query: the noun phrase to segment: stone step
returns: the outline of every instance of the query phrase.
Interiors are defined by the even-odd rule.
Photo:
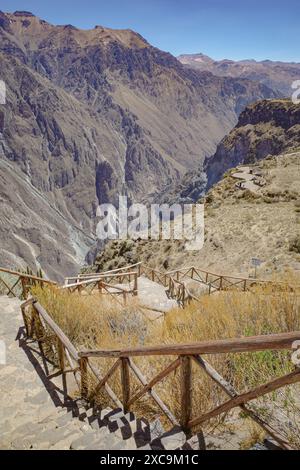
[[[105,427],[122,441],[134,439],[134,447],[137,448],[144,446],[152,440],[149,423],[144,419],[138,419],[132,412],[124,414],[123,410],[119,409],[112,410],[110,409],[106,409],[96,413],[89,410],[87,411],[88,421],[92,428],[95,430]],[[133,443],[128,445],[132,447]]]
[[[206,446],[204,437],[203,433],[198,433],[187,440],[181,448],[181,450],[196,450],[194,451],[201,450],[206,450]]]
[[[92,450],[95,446],[99,449],[105,449],[105,447],[102,447],[108,440],[113,438],[109,431],[105,427],[96,431],[92,429],[86,432],[80,437],[72,441],[70,448],[73,450]],[[118,439],[120,438],[115,438]]]
[[[153,450],[174,450],[182,448],[186,442],[186,436],[180,427],[176,426],[169,431],[164,433],[163,435],[153,440],[150,445]]]
[[[26,354],[24,349],[20,348],[16,336],[23,323],[18,299],[0,298],[0,306],[2,310],[2,321],[0,327],[6,344],[7,354],[7,365],[0,369],[0,449],[75,449],[107,450],[162,449],[172,450],[187,446],[196,446],[196,441],[186,442],[185,436],[180,428],[175,428],[167,434],[158,419],[150,423],[142,418],[137,418],[133,412],[125,413],[119,408],[108,408],[97,410],[92,408],[82,400],[72,400],[64,396],[61,378],[56,378],[49,381],[45,373],[41,357],[34,350],[38,351],[37,345],[33,343],[28,345]],[[29,358],[28,350],[33,357]]]

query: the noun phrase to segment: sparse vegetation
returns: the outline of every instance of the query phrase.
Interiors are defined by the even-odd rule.
[[[178,308],[169,312],[163,322],[149,322],[141,313],[136,302],[123,307],[118,304],[104,301],[97,296],[81,296],[51,289],[35,288],[34,294],[66,333],[77,348],[109,348],[129,346],[195,342],[206,339],[216,339],[300,330],[300,312],[299,297],[296,293],[284,291],[276,293],[265,287],[248,293],[236,292],[224,292],[209,296],[203,296],[201,304],[191,304],[183,310]],[[290,372],[293,368],[289,352],[277,351],[267,351],[254,353],[213,355],[207,359],[240,392],[266,382],[272,378]],[[281,430],[289,440],[299,446],[300,417],[299,404],[299,386],[289,386],[273,394],[252,402],[252,406],[270,423]],[[225,395],[201,370],[193,366],[193,410],[199,414],[225,401]],[[180,408],[179,381],[179,373],[173,373],[156,387],[156,391],[178,417]],[[167,357],[142,357],[135,360],[145,375],[150,379],[172,360]],[[159,411],[149,399],[143,398],[136,406],[140,413],[151,417],[159,415]],[[113,363],[112,360],[95,360],[99,369],[104,374]],[[235,410],[226,418],[233,427],[236,421],[246,418]],[[121,394],[119,377],[115,375],[110,380],[111,387],[117,394]],[[212,430],[224,420],[213,420],[205,427]],[[109,403],[107,397],[104,393],[98,398],[103,406]],[[133,378],[132,385],[134,391],[139,389]],[[296,283],[294,276],[289,283]]]
[[[295,252],[299,254],[300,254],[300,234],[294,238],[294,239],[290,241],[289,247],[290,251]]]

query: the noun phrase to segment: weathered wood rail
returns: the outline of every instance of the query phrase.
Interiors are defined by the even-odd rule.
[[[97,291],[101,294],[116,295],[122,295],[125,302],[128,295],[136,296],[138,293],[138,271],[130,271],[128,272],[119,274],[117,273],[102,274],[95,277],[90,277],[81,279],[77,279],[75,283],[63,285],[60,289],[67,290],[71,293],[75,292],[88,294],[90,295]],[[128,286],[124,287],[119,284],[123,284],[125,280],[128,284]]]
[[[248,291],[255,286],[260,285],[268,285],[279,291],[285,289],[294,290],[296,286],[290,286],[284,282],[254,279],[218,274],[200,269],[193,266],[166,272],[161,272],[140,262],[134,264],[104,272],[96,273],[92,272],[66,278],[64,284],[61,288],[66,289],[71,293],[77,292],[87,294],[91,294],[97,292],[104,295],[121,296],[125,303],[129,295],[138,296],[138,279],[142,274],[151,280],[164,286],[169,297],[177,300],[179,306],[185,307],[186,304],[192,301],[201,301],[200,297],[193,294],[186,282],[189,280],[207,287],[206,293],[210,294],[220,291],[233,290]],[[16,276],[16,280],[12,286],[4,279],[0,275],[0,284],[4,285],[8,294],[18,296],[15,289],[21,286],[22,294],[22,299],[26,298],[32,286],[37,285],[58,285],[54,281],[48,280],[24,273],[3,268],[0,268],[0,272],[8,274],[11,276]],[[296,287],[300,290],[300,286]]]
[[[107,271],[97,272],[84,273],[80,273],[76,276],[70,277],[65,278],[65,285],[72,284],[86,280],[94,279],[112,275],[117,275],[121,281],[128,280],[128,274],[132,273],[136,273],[139,278],[141,274],[141,267],[142,263],[141,262],[133,264],[127,266]],[[123,273],[124,277],[121,277]],[[129,281],[130,283],[130,278]]]
[[[229,411],[235,407],[239,407],[277,441],[283,449],[291,449],[290,445],[285,438],[253,410],[248,404],[251,401],[286,386],[300,382],[300,368],[291,365],[291,372],[246,392],[240,393],[233,388],[202,356],[226,353],[239,353],[272,350],[293,350],[296,341],[300,341],[300,332],[296,332],[221,340],[205,341],[189,344],[162,345],[122,349],[100,350],[82,350],[78,351],[51,317],[39,303],[33,299],[29,299],[21,307],[27,335],[37,341],[43,354],[43,344],[50,341],[51,347],[57,358],[58,367],[63,375],[71,371],[74,375],[82,398],[94,403],[99,392],[104,389],[114,403],[127,411],[142,398],[148,395],[152,398],[163,413],[173,425],[180,425],[188,435],[201,426],[207,421]],[[222,404],[198,416],[193,416],[192,402],[193,388],[193,379],[192,362],[203,370],[230,398]],[[180,385],[181,407],[180,415],[178,419],[153,389],[158,383],[180,368]],[[166,366],[150,380],[146,378],[133,359],[137,357],[146,358],[150,356],[171,357],[171,362]],[[118,398],[113,390],[109,387],[108,381],[118,370],[120,374],[119,379],[123,397]],[[98,359],[98,363],[109,358],[116,360],[108,370],[102,367],[96,368],[92,360]],[[140,389],[132,393],[131,380],[131,372],[141,384]],[[97,379],[97,384],[91,387],[90,373]]]
[[[135,285],[137,285],[139,276],[144,275],[152,281],[162,285],[166,288],[167,295],[177,301],[179,306],[185,307],[185,305],[194,300],[200,302],[200,298],[192,293],[188,286],[186,281],[190,280],[203,286],[206,286],[206,293],[210,295],[214,292],[232,290],[237,290],[245,292],[258,285],[269,285],[279,290],[288,288],[292,289],[287,283],[276,281],[255,279],[225,275],[221,275],[194,267],[195,266],[164,272],[163,272],[139,262],[135,264],[100,273],[90,273],[80,274],[75,277],[66,278],[65,285],[71,287],[75,287],[74,284],[80,284],[85,281],[96,281],[97,279],[109,283],[117,279],[119,283],[127,282],[131,282],[131,276],[135,276]],[[138,287],[134,291],[136,296],[138,291]]]
[[[167,292],[169,296],[176,299],[179,305],[184,306],[192,300],[200,302],[200,297],[196,296],[192,293],[187,285],[186,280],[191,280],[202,285],[207,287],[206,293],[210,295],[215,292],[223,291],[236,290],[245,292],[250,290],[256,286],[269,286],[277,290],[288,290],[292,292],[296,289],[300,291],[300,285],[296,286],[291,286],[285,282],[247,278],[227,275],[222,275],[200,269],[194,266],[165,272],[161,272],[155,269],[146,266],[142,264],[139,271],[153,281],[157,282],[168,288]]]
[[[35,276],[4,268],[0,268],[0,282],[5,288],[7,295],[12,295],[15,297],[19,297],[21,292],[21,298],[26,299],[29,293],[32,286],[38,285],[42,286],[47,285],[51,285],[56,286],[57,284],[56,282]],[[9,282],[1,277],[1,273],[6,274],[15,279],[12,285],[9,285]],[[16,287],[20,288],[20,292],[16,292]]]
[[[125,304],[129,295],[137,296],[138,290],[139,264],[136,264],[129,267],[98,274],[80,275],[73,278],[68,278],[64,285],[59,288],[65,289],[72,293],[77,292],[88,294],[92,294],[96,290],[101,294],[105,294],[113,296],[122,296]],[[47,285],[58,287],[60,286],[54,281],[28,274],[4,268],[0,268],[0,285],[4,286],[5,294],[26,299],[29,294],[32,287],[38,285],[42,287]],[[1,278],[1,273],[5,274],[14,279],[12,286],[9,280]],[[128,286],[123,287],[116,284],[122,284],[127,282]],[[134,272],[132,268],[137,268]],[[72,284],[69,280],[73,280]]]
[[[163,273],[158,270],[154,269],[142,264],[140,268],[140,274],[144,275],[154,282],[156,282],[162,285],[166,288],[167,295],[171,298],[175,299],[179,305],[183,307],[194,298],[187,287],[185,282],[175,278],[168,272]]]
[[[216,291],[225,290],[237,290],[246,291],[251,289],[252,287],[265,285],[272,286],[275,288],[280,289],[290,287],[286,282],[249,278],[241,277],[215,273],[191,266],[192,267],[183,268],[167,272],[168,274],[177,280],[190,279],[194,281],[208,286],[208,293],[210,294]]]

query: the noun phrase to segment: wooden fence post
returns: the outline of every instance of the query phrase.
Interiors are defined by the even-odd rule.
[[[191,430],[187,427],[191,417],[192,395],[192,379],[191,360],[190,356],[180,356],[181,370],[181,416],[180,423],[184,432],[189,436],[191,435]]]
[[[124,413],[126,413],[130,410],[128,405],[130,398],[130,382],[129,369],[129,365],[128,358],[121,358],[121,381],[122,387],[123,403]]]
[[[80,358],[80,362],[81,382],[81,394],[82,398],[87,399],[88,395],[88,382],[87,365],[88,359],[84,357],[82,358]]]
[[[57,341],[57,348],[58,354],[59,366],[62,372],[64,372],[65,368],[65,358],[64,347],[62,343],[58,338]]]
[[[22,277],[21,278],[22,292],[23,297],[26,301],[27,298],[28,290],[28,288],[26,284],[26,278]]]
[[[26,314],[25,307],[22,307],[21,305],[21,310],[24,323],[26,334],[26,335],[28,338],[30,334],[29,329],[28,320]]]
[[[186,299],[185,297],[186,297],[185,284],[183,284],[182,289],[182,301],[183,307],[185,307],[185,303]]]
[[[136,296],[138,295],[138,273],[135,273],[134,276],[134,288],[133,295]]]

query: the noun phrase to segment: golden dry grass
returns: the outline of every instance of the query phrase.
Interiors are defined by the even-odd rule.
[[[83,348],[105,349],[130,346],[196,342],[206,339],[220,339],[300,330],[300,298],[298,292],[276,291],[267,287],[257,287],[254,291],[248,293],[228,291],[202,297],[201,303],[193,303],[184,309],[175,309],[166,314],[164,322],[148,322],[134,301],[123,307],[109,299],[102,299],[97,296],[81,296],[49,288],[45,289],[35,288],[34,294],[78,349]],[[247,390],[293,370],[289,351],[266,351],[253,353],[212,355],[205,358],[240,392]],[[300,386],[291,386],[252,402],[251,406],[286,436],[296,447],[300,447]],[[207,411],[225,401],[227,397],[197,365],[193,365],[193,417]],[[180,417],[180,374],[178,369],[156,386],[155,390],[176,416]],[[152,378],[175,358],[154,356],[133,359],[147,378]],[[149,397],[144,397],[133,407],[141,414],[152,417],[162,415]],[[232,424],[244,416],[237,411],[213,420],[204,427],[209,431],[225,420]],[[118,371],[109,382],[116,394],[121,398],[120,375]],[[103,375],[113,363],[114,360],[92,360]],[[106,395],[103,391],[97,401],[104,406],[110,403]],[[132,376],[132,393],[140,387]],[[292,285],[298,280],[290,277],[289,281]]]

